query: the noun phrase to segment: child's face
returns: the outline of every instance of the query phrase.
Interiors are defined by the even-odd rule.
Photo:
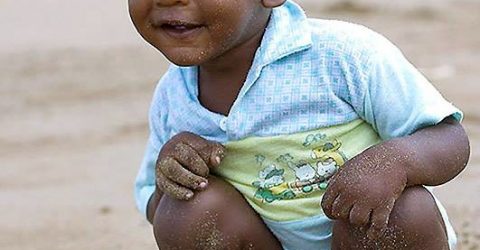
[[[253,37],[264,29],[270,13],[270,7],[275,7],[272,2],[281,4],[282,0],[129,0],[129,7],[132,20],[139,33],[144,39],[163,53],[169,60],[178,65],[199,65],[219,57]]]

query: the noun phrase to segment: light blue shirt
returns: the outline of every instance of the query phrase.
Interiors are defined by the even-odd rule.
[[[155,184],[154,170],[157,157],[162,145],[180,131],[189,131],[208,139],[224,143],[252,136],[269,136],[294,133],[347,123],[359,118],[369,122],[383,140],[408,135],[421,128],[436,124],[451,115],[461,121],[462,113],[443,98],[429,82],[402,54],[395,46],[382,36],[362,26],[339,21],[308,19],[301,8],[290,0],[282,6],[274,9],[262,41],[244,84],[227,117],[210,111],[203,107],[198,100],[197,67],[180,67],[172,65],[159,82],[154,95],[149,115],[150,125],[150,134],[144,158],[135,183],[135,196],[138,209],[145,214],[147,203],[154,190]]]

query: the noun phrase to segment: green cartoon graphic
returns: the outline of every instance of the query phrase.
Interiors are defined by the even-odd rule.
[[[307,195],[316,190],[326,190],[330,178],[335,175],[341,165],[343,165],[347,159],[340,150],[342,143],[336,139],[332,141],[325,140],[328,136],[320,134],[311,134],[307,136],[302,144],[303,147],[310,148],[311,152],[310,157],[302,157],[299,161],[290,153],[281,154],[276,159],[273,165],[264,155],[255,155],[255,162],[262,167],[268,164],[270,164],[258,172],[258,179],[251,184],[257,189],[253,197],[269,203],[271,203],[277,200],[281,200],[297,198]],[[283,168],[277,168],[277,166],[283,166]]]
[[[316,147],[312,149],[311,158],[317,160],[317,175],[320,181],[319,188],[323,190],[326,190],[328,184],[328,180],[338,171],[339,167],[343,165],[347,159],[340,150],[342,144],[339,140],[335,139],[333,142],[331,141],[324,142],[321,146]]]
[[[285,164],[295,173],[296,181],[291,183],[290,181],[289,186],[291,189],[300,191],[304,193],[308,193],[314,190],[314,185],[317,179],[316,176],[316,171],[314,167],[309,163],[303,160],[296,163],[293,160],[295,159],[289,154],[285,154],[278,157],[277,161]]]
[[[322,133],[319,133],[315,134],[311,134],[306,137],[304,143],[303,141],[303,146],[306,147],[310,146],[319,142],[326,138],[326,135]]]
[[[277,169],[274,164],[268,166],[259,172],[259,180],[252,183],[253,186],[257,188],[257,190],[254,197],[270,203],[276,200],[287,199],[291,199],[295,197],[295,195],[288,187],[287,183],[284,182],[284,169]]]

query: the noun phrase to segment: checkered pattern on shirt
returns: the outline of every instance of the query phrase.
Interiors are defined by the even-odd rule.
[[[226,142],[253,136],[270,136],[300,132],[345,123],[360,118],[370,123],[383,139],[407,135],[420,128],[435,124],[452,114],[460,121],[462,113],[445,100],[402,54],[395,46],[382,36],[362,26],[336,21],[308,19],[301,8],[291,1],[287,1],[284,5],[274,10],[243,87],[228,117],[208,111],[197,100],[197,68],[171,66],[157,86],[150,111],[150,138],[142,165],[137,177],[135,190],[137,205],[145,214],[146,204],[154,189],[154,166],[159,151],[163,144],[178,132],[189,131],[211,140]]]

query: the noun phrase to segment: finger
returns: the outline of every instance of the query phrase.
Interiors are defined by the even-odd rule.
[[[195,174],[199,176],[208,177],[209,173],[209,169],[206,163],[197,152],[193,148],[188,145],[183,143],[180,143],[175,146],[175,152],[173,156],[178,162]]]
[[[201,137],[191,133],[185,133],[184,138],[182,138],[182,141],[187,144],[194,149],[209,166],[216,167],[220,165],[221,161],[225,155],[225,148],[220,143],[209,141]]]
[[[164,176],[173,182],[185,187],[192,189],[197,189],[199,190],[205,188],[208,182],[205,178],[198,176],[194,174],[188,170],[174,159],[170,157],[166,157],[160,161],[160,165],[159,167],[160,171],[164,174]]]
[[[209,142],[211,143],[210,156],[210,165],[213,167],[218,167],[225,156],[225,148],[222,144],[215,142]]]
[[[367,237],[372,240],[376,240],[377,239],[383,235],[387,228],[390,214],[392,210],[394,201],[390,201],[385,205],[377,208],[372,211],[371,219],[371,223],[369,228],[367,231]]]
[[[169,196],[179,200],[188,200],[192,198],[193,197],[193,193],[192,191],[173,182],[164,176],[163,173],[159,172],[156,176],[157,186],[160,190]]]
[[[323,209],[326,214],[331,214],[333,203],[339,194],[340,193],[340,189],[337,188],[337,185],[336,185],[330,181],[329,182],[326,191],[322,198],[321,205]]]
[[[371,213],[372,209],[367,209],[363,206],[356,203],[352,208],[350,212],[349,219],[349,220],[352,225],[359,226],[363,226],[368,224],[370,220]]]
[[[322,208],[326,216],[331,219],[335,219],[334,218],[332,211],[333,204],[339,194],[338,193],[331,191],[333,192],[326,192],[323,197],[321,203]]]
[[[353,202],[346,198],[346,196],[341,194],[337,197],[332,206],[332,213],[335,219],[339,219],[348,220],[350,211],[353,205]]]

